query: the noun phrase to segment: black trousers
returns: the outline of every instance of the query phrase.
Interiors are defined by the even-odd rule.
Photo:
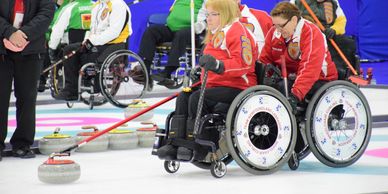
[[[211,113],[214,113],[216,105],[219,103],[222,103],[230,105],[235,98],[242,90],[240,89],[228,87],[216,87],[210,88],[205,89],[205,93],[202,111],[201,116]],[[185,92],[181,92],[177,98],[176,103],[175,115],[186,115],[190,119],[195,119],[197,113],[197,109],[199,101],[200,90],[198,89],[189,93]]]
[[[186,46],[191,44],[191,28],[185,28],[181,30],[174,32],[170,30],[167,26],[161,25],[154,25],[147,28],[142,37],[138,55],[144,60],[148,70],[149,70],[155,54],[157,45],[166,42],[172,42],[171,49],[169,53],[167,66],[177,68],[179,67],[179,57],[183,56],[186,51]]]
[[[109,44],[95,47],[97,48],[92,51],[78,52],[70,58],[63,63],[65,68],[65,87],[64,89],[73,93],[77,93],[78,89],[78,81],[79,71],[84,64],[89,63],[95,63],[101,65],[104,61],[106,57],[113,52],[121,49],[125,49],[125,43],[120,43],[116,44]],[[81,43],[74,43],[67,45],[64,49],[64,55],[68,54],[72,51],[80,49]]]
[[[0,86],[1,90],[0,95],[0,149],[4,149],[4,142],[7,135],[8,115],[9,104],[12,86],[12,82],[14,82],[14,94],[16,98],[16,114],[17,126],[15,132],[14,132],[10,141],[14,149],[32,145],[34,141],[35,131],[35,118],[37,90],[37,85],[41,70],[43,61],[43,56],[39,54],[33,54],[24,56],[19,53],[15,53],[9,52],[9,55],[0,55]]]
[[[86,30],[76,29],[70,29],[69,32],[69,44],[81,42],[83,41]],[[50,59],[48,53],[48,51],[45,55],[43,65],[43,70],[51,65]],[[40,76],[40,81],[45,82],[48,76],[49,72],[46,72],[46,73]],[[62,46],[60,44],[57,49],[62,50]],[[62,53],[63,52],[59,51],[59,56],[62,57]],[[48,49],[48,45],[46,45],[47,47],[47,51]]]
[[[359,69],[360,69],[359,63],[356,58],[356,51],[357,53],[356,42],[352,38],[345,35],[336,35],[335,37],[334,35],[334,40],[355,70],[359,73]],[[349,76],[351,73],[347,65],[340,55],[335,49],[332,45],[329,40],[327,42],[330,53],[333,61],[336,65],[338,73],[338,79],[341,80],[346,80]]]

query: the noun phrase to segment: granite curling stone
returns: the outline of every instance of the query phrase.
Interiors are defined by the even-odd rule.
[[[45,162],[39,166],[38,171],[38,176],[39,180],[45,183],[56,184],[64,184],[73,182],[79,179],[81,174],[80,165],[71,160],[55,160],[50,158]]]
[[[39,140],[38,148],[39,148],[40,153],[47,155],[48,155],[55,152],[59,152],[68,148],[76,144],[75,138],[65,134],[60,134],[60,128],[56,128],[54,132],[52,134],[45,136]]]
[[[149,107],[149,106],[145,101],[137,99],[136,99],[132,101],[125,110],[124,114],[125,118],[127,118]],[[151,110],[143,114],[138,117],[135,118],[131,121],[136,121],[138,122],[143,121],[147,121],[152,119],[153,117],[153,110]]]
[[[155,123],[150,123],[142,122],[142,124],[152,124],[152,127],[148,127],[142,128],[137,129],[137,133],[139,140],[139,147],[153,147],[155,140],[155,134],[158,127],[157,126]]]
[[[139,141],[136,132],[129,130],[119,129],[115,129],[109,132],[109,149],[116,150],[132,149],[137,147]]]
[[[106,151],[108,148],[109,140],[108,135],[104,134],[96,138],[75,150],[78,152],[93,152]],[[94,126],[84,126],[81,128],[86,130],[89,129],[93,129],[93,131],[91,132],[82,132],[77,134],[76,138],[76,142],[78,143],[98,133],[100,131]]]

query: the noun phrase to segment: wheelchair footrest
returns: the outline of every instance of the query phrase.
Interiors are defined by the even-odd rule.
[[[193,155],[193,151],[185,147],[179,147],[177,151],[177,158],[178,160],[189,161],[192,159]]]

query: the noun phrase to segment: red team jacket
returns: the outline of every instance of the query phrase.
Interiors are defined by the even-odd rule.
[[[240,5],[241,16],[240,22],[242,22],[248,29],[252,31],[255,36],[256,40],[258,44],[259,53],[260,53],[262,48],[263,48],[265,41],[265,37],[268,32],[272,27],[272,20],[270,16],[264,11],[248,8],[248,6],[244,5]]]
[[[236,21],[230,25],[225,27],[215,34],[211,35],[210,40],[211,40],[206,46],[204,50],[204,54],[208,54],[223,62],[225,71],[219,75],[209,70],[207,84],[207,88],[222,86],[236,88],[243,90],[257,84],[255,72],[255,62],[258,57],[258,48],[252,33],[244,27],[244,25],[238,21]]]
[[[292,87],[291,92],[300,100],[302,100],[317,80],[325,80],[329,81],[336,80],[338,77],[337,69],[331,58],[331,56],[328,50],[325,37],[321,32],[319,28],[310,22],[303,19],[300,19],[293,35],[287,42],[277,30],[273,27],[266,36],[265,45],[258,60],[264,64],[270,64],[277,65],[280,69],[281,61],[281,56],[284,55],[286,60],[286,65],[288,74],[293,73],[297,75],[296,79]]]

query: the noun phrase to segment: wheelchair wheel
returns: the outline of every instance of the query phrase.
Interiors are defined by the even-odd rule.
[[[65,86],[65,81],[64,66],[61,64],[58,65],[49,71],[49,87],[52,97],[54,97],[55,98],[58,94]]]
[[[248,172],[254,174],[261,175],[274,173],[283,166],[290,158],[294,149],[297,131],[296,126],[296,121],[290,105],[285,97],[279,92],[273,88],[261,85],[252,87],[245,90],[238,95],[232,103],[227,114],[226,127],[226,135],[227,145],[231,155],[238,165]]]
[[[147,71],[146,67],[140,57],[134,53],[130,51],[126,50],[121,50],[113,53],[105,60],[101,68],[99,78],[100,85],[101,89],[101,93],[105,96],[107,100],[115,106],[122,108],[126,108],[132,101],[133,99],[140,98],[145,94],[146,90],[149,86],[149,80]]]
[[[356,86],[349,82],[343,81],[333,81],[322,86],[314,95],[308,106],[306,114],[306,133],[308,142],[311,150],[318,160],[330,167],[345,167],[350,165],[357,161],[364,152],[369,142],[371,134],[371,112],[366,98]]]
[[[215,162],[211,164],[210,171],[213,177],[217,178],[221,178],[225,175],[227,171],[226,164],[224,162],[220,161],[219,162]]]
[[[97,67],[95,63],[87,63],[81,67],[78,81],[79,87],[80,100],[85,104],[89,106],[89,109],[93,109],[95,105],[96,106],[100,106],[106,103],[107,101],[105,97],[100,93],[100,88],[98,78],[98,71]]]
[[[164,163],[164,167],[167,172],[172,174],[173,173],[177,172],[178,171],[180,166],[180,162],[176,161],[165,161]]]
[[[66,104],[68,108],[72,108],[74,104],[73,102],[66,102]]]

